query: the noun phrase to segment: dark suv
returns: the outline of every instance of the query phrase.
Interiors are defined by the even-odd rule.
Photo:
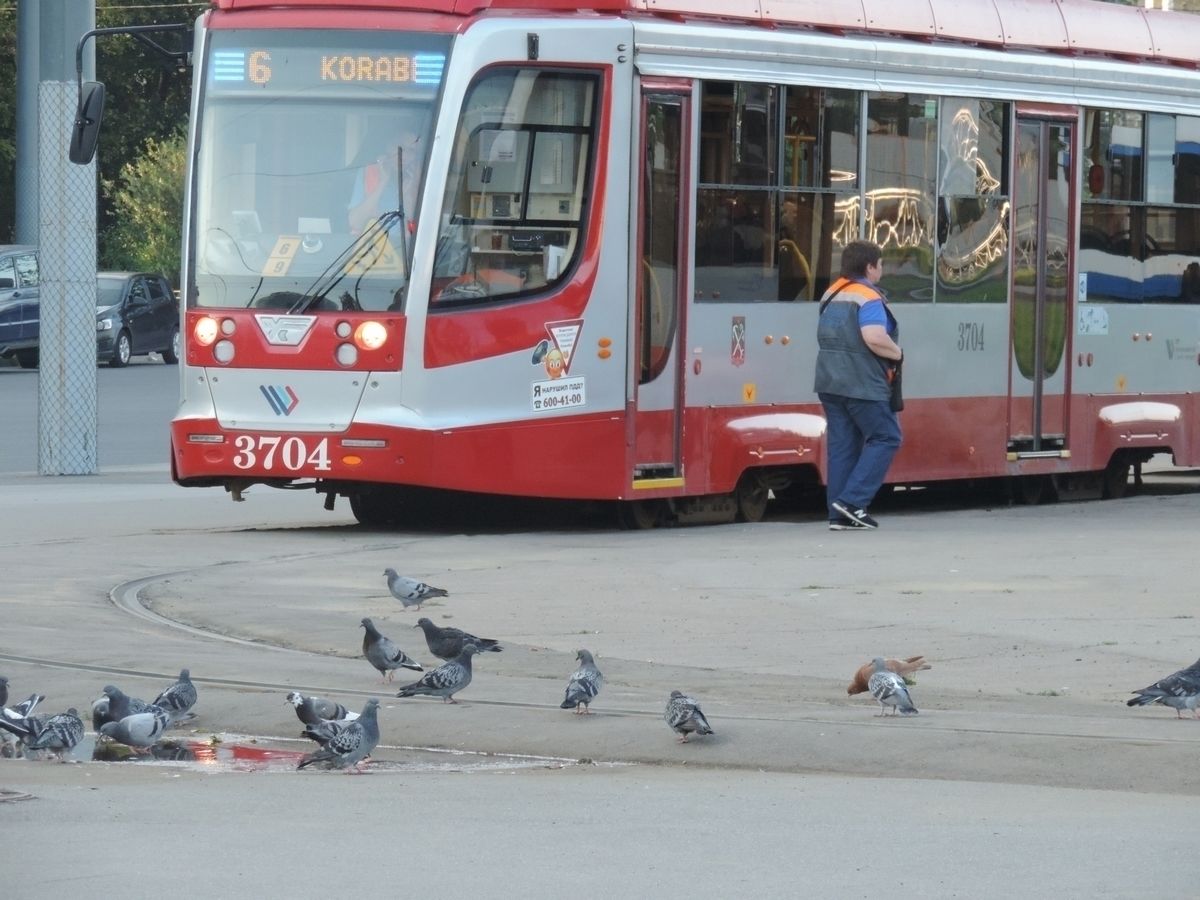
[[[40,280],[36,248],[22,245],[0,245],[0,358],[14,356],[23,368],[37,367],[38,355]]]
[[[178,363],[180,346],[178,305],[168,282],[162,275],[148,273],[100,272],[97,277],[97,358],[114,367],[126,366],[133,355],[160,352],[165,363]]]

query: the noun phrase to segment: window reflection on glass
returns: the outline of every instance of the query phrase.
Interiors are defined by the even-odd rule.
[[[778,295],[774,222],[773,192],[758,190],[729,190],[704,188],[699,191],[697,200],[696,261],[696,299],[737,301],[776,300]]]
[[[1183,207],[1084,204],[1082,211],[1082,230],[1079,269],[1087,275],[1087,300],[1101,302],[1200,303],[1200,209]]]
[[[883,249],[884,274],[880,283],[892,301],[930,301],[933,296],[933,260],[934,214],[931,199],[935,194],[937,139],[937,100],[923,95],[886,93],[868,95],[868,122],[865,220],[868,237]]]
[[[1176,118],[1175,149],[1175,169],[1174,202],[1186,204],[1200,204],[1200,118],[1180,116]]]
[[[859,94],[853,91],[796,86],[785,87],[783,155],[782,173],[784,186],[803,188],[832,188],[844,191],[857,190],[859,108]]]
[[[704,183],[768,186],[775,183],[776,127],[777,86],[743,82],[706,82],[702,87],[701,112],[700,181]]]
[[[649,97],[645,106],[646,156],[643,162],[643,208],[641,276],[638,284],[639,384],[645,384],[657,378],[667,366],[676,327],[676,302],[679,292],[677,259],[680,222],[680,176],[679,167],[683,116],[681,102],[677,97]]]
[[[1010,199],[1007,194],[1009,103],[967,98],[944,98],[941,102],[939,137],[939,187],[937,281],[939,302],[1007,302]]]
[[[1085,199],[1104,199],[1120,201],[1138,201],[1143,199],[1143,114],[1124,110],[1085,110],[1084,131]]]

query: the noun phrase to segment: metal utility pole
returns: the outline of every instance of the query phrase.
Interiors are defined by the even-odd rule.
[[[95,26],[95,0],[26,0],[20,8],[23,15],[38,10],[37,235],[41,270],[38,457],[39,475],[93,475],[97,470],[96,308],[97,164],[76,165],[69,162],[68,152],[77,103],[76,48],[79,38]],[[85,78],[94,78],[94,49],[89,49],[84,62]]]

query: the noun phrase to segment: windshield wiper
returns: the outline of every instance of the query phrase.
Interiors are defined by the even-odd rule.
[[[346,277],[348,271],[361,264],[366,268],[373,266],[382,252],[377,245],[379,241],[387,242],[386,235],[398,221],[403,223],[403,211],[391,210],[381,214],[337,256],[304,292],[302,297],[288,310],[288,314],[302,314],[325,299],[330,292]],[[373,260],[371,254],[377,254]]]

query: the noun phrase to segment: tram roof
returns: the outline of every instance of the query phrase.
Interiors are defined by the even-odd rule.
[[[611,14],[645,15],[681,21],[739,22],[774,28],[804,28],[826,33],[882,36],[986,46],[1001,49],[1039,50],[1070,55],[1102,56],[1127,61],[1148,61],[1199,69],[1200,16],[1089,0],[837,0],[347,0],[211,0],[215,8],[226,10],[332,7],[373,11],[394,10],[469,16],[490,11],[544,13],[588,11]]]

